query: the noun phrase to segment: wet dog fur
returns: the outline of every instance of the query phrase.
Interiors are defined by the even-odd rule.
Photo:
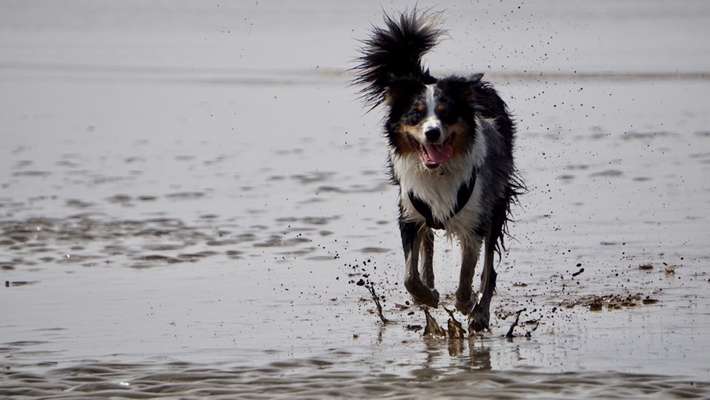
[[[376,27],[364,43],[356,70],[355,84],[362,85],[362,97],[372,109],[384,103],[387,107],[384,129],[389,144],[388,163],[392,180],[399,188],[399,223],[405,260],[405,287],[417,303],[438,307],[439,295],[435,287],[433,265],[434,229],[443,229],[446,234],[459,240],[462,250],[462,262],[455,307],[470,318],[470,327],[474,332],[489,328],[490,306],[496,283],[495,256],[504,250],[511,205],[524,188],[516,173],[513,156],[515,127],[506,105],[491,84],[483,80],[483,75],[435,77],[422,64],[422,56],[437,44],[442,33],[429,16],[412,11],[395,18],[385,15],[384,27]],[[476,295],[471,288],[474,272],[484,242],[485,246],[480,292]]]

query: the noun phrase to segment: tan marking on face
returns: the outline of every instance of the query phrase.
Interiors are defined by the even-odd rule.
[[[397,147],[402,154],[407,154],[417,152],[419,151],[419,144],[416,139],[417,133],[421,131],[421,128],[417,125],[407,125],[401,124],[397,133],[398,133],[395,139],[397,144]]]
[[[450,135],[453,135],[453,157],[466,154],[472,147],[474,138],[473,135],[465,122],[459,120],[459,121],[446,127]]]

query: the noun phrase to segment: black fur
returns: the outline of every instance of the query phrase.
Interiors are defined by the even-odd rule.
[[[397,21],[385,14],[385,28],[374,27],[372,36],[363,42],[364,46],[361,53],[360,62],[355,68],[358,74],[354,82],[364,86],[361,92],[364,100],[374,108],[385,100],[385,94],[390,88],[390,95],[395,95],[393,89],[398,89],[405,93],[424,84],[436,82],[421,64],[421,57],[437,44],[442,31],[426,24],[414,9],[411,13],[403,13]]]
[[[507,249],[505,245],[505,238],[508,234],[508,223],[511,219],[511,205],[517,202],[518,196],[524,192],[525,188],[514,166],[512,151],[512,146],[514,139],[514,125],[505,112],[504,117],[496,118],[497,132],[490,132],[486,129],[480,129],[479,133],[486,136],[488,153],[484,162],[484,167],[479,170],[479,180],[485,184],[483,191],[488,194],[482,198],[482,207],[485,211],[479,225],[473,228],[478,235],[485,237],[487,242],[495,244],[495,248],[499,255]],[[505,105],[493,91],[496,99],[487,99],[496,103],[500,102],[505,110]]]
[[[417,237],[418,230],[420,229],[420,225],[411,222],[407,222],[401,217],[402,211],[400,208],[400,213],[399,224],[402,242],[403,249],[405,258],[409,256],[414,246],[414,243]]]

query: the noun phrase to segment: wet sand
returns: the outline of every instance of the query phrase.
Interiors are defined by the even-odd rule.
[[[689,39],[709,32],[710,7],[690,1],[684,9],[650,2],[641,13],[633,2],[612,8],[582,2],[565,8],[539,4],[449,7],[450,37],[432,57],[433,68],[484,70],[508,100],[518,122],[517,161],[530,189],[515,212],[510,253],[500,263],[490,334],[469,339],[423,338],[424,312],[411,304],[401,283],[403,267],[396,222],[396,191],[386,183],[384,139],[379,134],[379,112],[364,114],[344,71],[369,23],[378,21],[379,5],[350,6],[345,24],[332,20],[344,11],[313,2],[287,12],[271,3],[243,7],[186,3],[167,9],[151,5],[134,14],[131,7],[99,3],[28,9],[18,3],[2,4],[0,48],[0,287],[0,397],[83,398],[109,397],[146,398],[439,397],[475,396],[483,398],[702,398],[710,395],[710,268],[710,229],[705,211],[710,203],[710,117],[705,100],[710,87],[707,43]],[[458,271],[457,246],[438,238],[435,259],[438,287],[449,309]],[[362,278],[373,284],[390,324],[382,325]],[[314,40],[328,33],[322,49],[305,45],[301,57],[290,57],[296,39]],[[293,14],[313,23],[310,31],[283,35]],[[511,339],[505,336],[520,309],[525,309]],[[431,314],[443,328],[449,316],[440,308]]]

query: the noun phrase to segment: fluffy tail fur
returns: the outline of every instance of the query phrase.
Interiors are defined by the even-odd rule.
[[[436,45],[443,31],[433,26],[432,18],[424,14],[419,14],[414,10],[408,13],[401,14],[398,21],[385,14],[385,27],[374,27],[371,37],[363,42],[359,63],[354,69],[356,73],[354,83],[365,86],[361,91],[363,100],[374,108],[385,100],[387,89],[395,82],[402,80],[413,80],[424,83],[431,83],[435,81],[421,63],[422,56]]]

